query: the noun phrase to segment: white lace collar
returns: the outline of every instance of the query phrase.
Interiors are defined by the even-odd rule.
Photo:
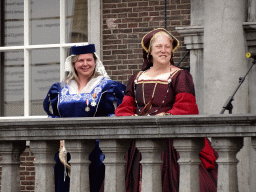
[[[104,77],[103,76],[99,76],[96,78],[94,78],[90,80],[80,93],[91,93],[92,91],[99,83]],[[68,84],[67,84],[69,91],[70,94],[79,94],[78,91],[78,85],[76,81],[74,80],[70,80]]]

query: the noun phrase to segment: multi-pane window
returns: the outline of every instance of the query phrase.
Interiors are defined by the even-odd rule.
[[[43,100],[52,84],[63,79],[65,74],[64,69],[65,58],[69,55],[69,48],[75,44],[82,44],[87,42],[96,44],[97,53],[100,55],[100,0],[5,0],[1,2],[1,45],[0,49],[1,53],[1,93],[0,100],[1,116],[30,116],[45,115],[42,105]]]

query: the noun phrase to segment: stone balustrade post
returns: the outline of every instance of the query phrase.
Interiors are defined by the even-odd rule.
[[[55,155],[59,148],[59,141],[47,141],[34,140],[30,141],[30,147],[35,157],[34,166],[35,164],[35,192],[53,192],[55,191],[54,178],[54,167],[55,163],[56,163],[54,159]]]
[[[164,140],[160,140],[156,139],[148,140],[137,139],[136,142],[136,146],[137,148],[140,152],[142,156],[142,160],[140,162],[142,166],[142,176],[141,191],[144,192],[162,192],[162,188],[161,169],[161,164],[163,163],[161,159],[161,154],[164,150],[165,148],[165,144]]]
[[[4,142],[0,142],[0,154],[2,157],[1,166],[2,166],[1,187],[1,192],[15,192],[20,191],[20,156],[23,151],[24,151],[26,144],[24,140],[24,142],[20,141],[16,142],[17,141],[6,141]]]
[[[66,140],[65,143],[66,148],[68,152],[69,152],[71,156],[71,160],[69,162],[71,166],[70,190],[70,191],[75,192],[90,192],[89,168],[89,166],[91,162],[89,159],[89,155],[92,151],[95,145],[95,140]]]
[[[217,191],[220,192],[228,192],[226,191],[238,192],[237,166],[238,162],[236,156],[238,152],[242,147],[243,145],[243,138],[214,138],[213,136],[212,140],[212,144],[213,148],[217,151],[219,156],[216,162],[217,162],[218,166],[218,176]]]
[[[255,151],[249,151],[253,153],[249,153],[253,156],[251,157],[252,161],[249,166],[249,167],[251,171],[251,179],[252,177],[251,182],[254,183],[250,186],[250,190],[253,191],[255,188],[256,190],[256,183],[253,182],[256,177],[256,166],[251,167],[251,165],[255,165],[256,163],[256,152],[255,154],[256,150],[256,137],[251,137],[251,145],[254,150]]]
[[[104,166],[105,164],[105,175],[104,190],[105,192],[109,191],[114,192],[124,192],[126,191],[125,184],[125,167],[126,163],[125,158],[126,152],[128,151],[130,144],[131,140],[120,140],[116,139],[118,140],[100,140],[99,144],[100,148],[105,155]]]
[[[173,144],[175,149],[179,152],[180,158],[178,162],[180,166],[180,174],[179,187],[179,191],[194,192],[198,192],[200,191],[199,170],[199,165],[201,162],[200,157],[199,159],[199,154],[202,149],[204,145],[204,139],[202,138],[177,138],[179,139],[174,139]]]

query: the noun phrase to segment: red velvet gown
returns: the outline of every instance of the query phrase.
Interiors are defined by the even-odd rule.
[[[192,77],[188,71],[184,70],[177,70],[166,80],[138,80],[143,71],[133,75],[130,79],[127,86],[125,95],[122,102],[115,111],[116,116],[147,115],[155,115],[162,112],[166,112],[175,115],[181,115],[198,114],[198,108],[196,103],[194,87]],[[200,153],[200,158],[202,162],[199,167],[200,173],[200,192],[217,192],[217,165],[215,161],[218,156],[207,138],[205,138],[205,145],[203,149]],[[162,176],[162,192],[179,192],[179,165],[177,162],[179,158],[179,155],[173,146],[173,139],[166,139],[167,148],[162,154],[163,163],[161,168]],[[141,168],[139,161],[141,160],[141,156],[135,145],[135,141],[133,141],[126,157],[127,162],[126,169],[126,192],[140,192]]]

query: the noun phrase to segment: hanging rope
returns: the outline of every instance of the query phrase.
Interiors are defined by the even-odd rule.
[[[166,12],[167,6],[167,0],[165,0],[164,10],[165,24],[165,29],[167,29],[167,10]]]

